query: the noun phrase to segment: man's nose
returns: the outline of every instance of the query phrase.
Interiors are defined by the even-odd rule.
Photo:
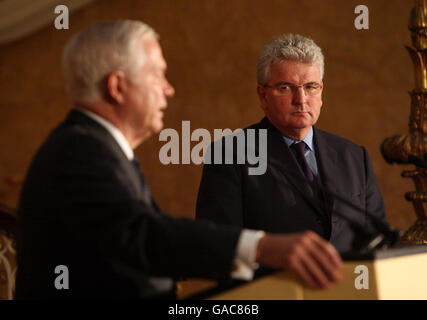
[[[165,96],[169,97],[173,97],[175,93],[175,91],[174,87],[170,84],[168,80],[165,79],[165,81],[164,92]]]
[[[298,87],[294,93],[293,94],[293,101],[294,105],[304,105],[306,101],[306,94],[303,87]]]

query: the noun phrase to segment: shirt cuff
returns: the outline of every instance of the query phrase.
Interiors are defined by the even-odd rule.
[[[245,280],[249,281],[253,279],[254,272],[259,266],[255,261],[258,244],[259,240],[265,235],[265,231],[260,231],[244,229],[241,233],[238,241],[234,263],[234,267],[231,273],[231,277],[235,279]]]

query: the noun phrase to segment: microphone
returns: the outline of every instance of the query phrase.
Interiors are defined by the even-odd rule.
[[[394,246],[400,237],[401,233],[399,230],[395,229],[387,222],[369,213],[364,211],[363,212],[373,227],[375,232],[369,232],[365,226],[344,214],[338,211],[334,211],[335,214],[344,220],[348,222],[350,227],[354,233],[354,237],[352,246],[360,254],[367,254],[379,249],[383,249]],[[289,179],[289,175],[278,160],[272,157],[268,157],[270,168],[274,168],[281,172],[293,186],[295,190],[299,192],[314,209],[322,214],[322,203],[316,203],[317,199],[312,198],[301,191],[299,187],[295,185],[293,179]],[[343,202],[361,212],[362,210],[352,203],[335,194],[330,193],[319,185],[317,187],[325,194]],[[277,172],[271,171],[274,177],[279,180],[284,177],[280,177]]]

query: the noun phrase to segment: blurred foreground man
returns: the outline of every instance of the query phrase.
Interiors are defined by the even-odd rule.
[[[63,56],[63,67],[66,85],[73,107],[64,121],[53,131],[37,153],[30,167],[22,192],[19,210],[18,265],[16,298],[174,298],[172,276],[191,276],[218,279],[229,277],[251,279],[257,263],[276,268],[289,268],[297,273],[312,287],[327,287],[341,279],[341,260],[334,248],[314,233],[291,235],[272,235],[257,231],[169,217],[162,212],[153,199],[133,152],[144,141],[163,128],[163,113],[167,106],[167,98],[173,96],[174,90],[165,78],[166,64],[155,32],[145,24],[135,21],[119,21],[94,24],[76,36],[66,45]],[[68,290],[58,286],[57,266],[66,266],[69,274]]]
[[[257,66],[257,91],[261,108],[266,115],[260,122],[245,129],[267,130],[267,171],[261,175],[250,175],[248,161],[243,164],[205,164],[199,190],[196,217],[224,224],[253,229],[260,229],[274,233],[292,233],[310,230],[331,243],[342,253],[361,249],[370,234],[376,234],[370,216],[385,222],[385,207],[368,153],[364,148],[342,138],[314,127],[319,117],[322,105],[324,58],[320,48],[311,39],[292,34],[284,34],[268,43],[261,52]],[[355,233],[354,226],[359,226]]]

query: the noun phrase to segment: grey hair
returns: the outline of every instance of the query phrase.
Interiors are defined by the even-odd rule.
[[[296,34],[282,34],[265,45],[258,59],[257,68],[257,80],[259,84],[268,84],[270,68],[272,64],[287,60],[297,61],[309,63],[315,63],[319,68],[321,79],[323,79],[324,71],[324,57],[320,48],[312,39]]]
[[[69,96],[73,102],[90,103],[98,100],[102,97],[104,88],[104,79],[113,71],[122,70],[128,79],[133,79],[138,69],[142,66],[145,61],[145,57],[141,51],[141,42],[147,37],[152,37],[157,40],[158,36],[152,28],[145,24],[139,21],[125,20],[103,22],[93,24],[83,31],[74,36],[65,46],[62,57],[62,69],[66,87]]]

